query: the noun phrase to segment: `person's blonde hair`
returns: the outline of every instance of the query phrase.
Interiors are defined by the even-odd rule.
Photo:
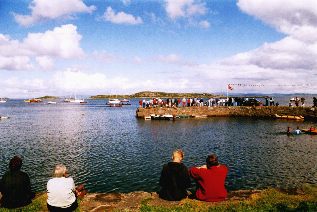
[[[57,164],[59,165],[56,165],[53,173],[53,177],[61,177],[65,176],[66,172],[67,174],[67,169],[65,165],[61,164]]]
[[[177,149],[173,151],[172,157],[174,160],[175,156],[175,155],[179,155],[181,158],[182,160],[184,157],[184,153],[181,149]]]

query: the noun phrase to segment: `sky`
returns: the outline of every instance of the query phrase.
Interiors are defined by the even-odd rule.
[[[58,0],[51,1],[42,0],[0,0],[0,97],[19,98],[28,98],[49,95],[57,96],[111,94],[130,94],[142,91],[190,92],[226,93],[229,83],[233,89],[230,93],[293,93],[297,92],[316,93],[317,81],[317,5],[315,0],[152,0]]]

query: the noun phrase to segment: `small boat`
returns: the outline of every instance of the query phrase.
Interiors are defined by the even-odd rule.
[[[169,114],[164,115],[160,115],[153,114],[149,115],[151,116],[151,120],[174,120],[174,116],[172,115],[167,115]]]
[[[301,131],[306,134],[308,134],[317,135],[317,129],[315,128],[312,128],[308,129],[302,129]]]
[[[78,99],[74,98],[76,99],[70,99],[69,103],[81,103],[79,104],[88,103],[83,99]]]
[[[105,105],[108,105],[110,107],[122,107],[122,102],[118,99],[109,99],[108,103]]]
[[[33,99],[24,100],[24,102],[29,103],[38,103],[42,102],[42,100],[37,98],[31,98]]]
[[[10,119],[9,118],[8,116],[0,116],[0,120],[6,119]]]
[[[207,115],[194,115],[194,118],[207,118]]]
[[[122,99],[124,100],[120,100],[123,106],[124,105],[131,105],[130,100],[126,99]]]
[[[80,104],[87,103],[84,99],[70,98],[66,98],[65,97],[64,102],[69,103],[79,103]]]
[[[0,103],[6,103],[8,101],[6,99],[2,98],[0,98]]]
[[[144,119],[147,120],[151,120],[151,116],[145,116]]]
[[[281,115],[275,114],[275,117],[278,118],[283,119],[296,120],[303,121],[304,119],[304,117],[300,115],[300,116],[285,115]]]
[[[57,102],[53,101],[48,101],[47,104],[57,104]]]

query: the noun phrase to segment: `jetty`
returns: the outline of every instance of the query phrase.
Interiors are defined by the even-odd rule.
[[[172,115],[175,119],[180,118],[197,118],[220,117],[239,117],[262,118],[279,118],[279,117],[292,119],[292,117],[303,117],[304,120],[317,121],[317,108],[311,107],[299,107],[277,106],[219,106],[215,107],[201,106],[202,107],[195,106],[190,107],[151,107],[145,108],[139,107],[136,111],[136,117],[142,119],[147,119],[155,114],[157,116]]]

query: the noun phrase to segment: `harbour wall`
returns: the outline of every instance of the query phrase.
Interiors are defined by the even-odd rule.
[[[151,114],[160,115],[172,115],[175,117],[190,117],[194,118],[213,117],[244,117],[267,118],[276,118],[276,114],[282,116],[301,116],[305,117],[305,120],[317,120],[317,108],[309,107],[298,107],[276,106],[227,106],[209,107],[205,106],[199,107],[194,106],[192,107],[179,107],[165,108],[167,107],[137,108],[136,113],[137,118],[143,119],[147,117],[151,116]]]

